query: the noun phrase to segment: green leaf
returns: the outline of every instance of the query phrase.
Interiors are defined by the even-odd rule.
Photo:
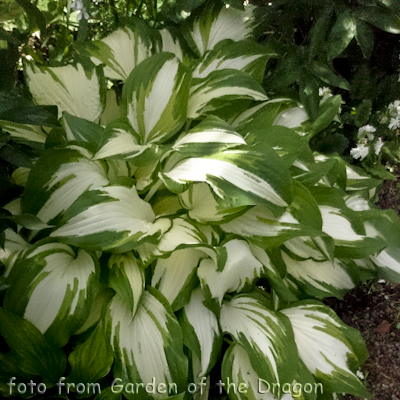
[[[350,90],[349,83],[343,78],[337,75],[333,68],[334,67],[330,68],[330,66],[322,62],[314,61],[311,65],[311,69],[313,73],[316,77],[320,79],[324,82],[332,86],[338,87],[345,90]]]
[[[123,109],[123,113],[128,119],[134,130],[138,135],[140,144],[157,143],[164,142],[180,130],[186,121],[187,101],[189,93],[190,75],[189,70],[180,63],[179,59],[169,53],[158,53],[146,59],[135,68],[129,76],[123,88],[123,96],[125,103]]]
[[[190,12],[204,3],[207,0],[177,0],[176,5],[178,9],[179,10],[183,10],[187,12]]]
[[[37,6],[28,0],[16,0],[19,5],[23,8],[27,15],[30,21],[34,21],[34,22],[41,32],[43,36],[44,35],[46,31],[46,21],[45,17],[42,13],[37,7]]]
[[[11,122],[15,124],[39,125],[46,126],[58,126],[57,117],[57,108],[51,105],[47,105],[33,106],[29,104],[18,104],[0,113],[0,119]]]
[[[341,54],[347,47],[353,38],[356,32],[356,19],[353,17],[358,14],[352,13],[349,9],[339,14],[337,20],[334,25],[328,38],[328,59],[332,60]]]
[[[384,31],[395,34],[400,34],[400,17],[392,12],[388,9],[382,7],[376,6],[378,7],[361,7],[354,10],[354,16],[371,24]]]
[[[309,34],[310,36],[310,40],[309,57],[311,61],[321,50],[327,34],[327,30],[326,27],[329,26],[332,17],[333,11],[333,5],[329,3],[325,3],[323,8],[320,13],[316,18],[315,23],[310,30]]]
[[[393,10],[393,12],[399,15],[400,13],[400,4],[395,0],[379,0],[379,2],[383,4],[385,6],[392,10]]]
[[[329,126],[337,115],[339,115],[342,101],[342,97],[340,95],[336,95],[329,98],[320,105],[319,109],[318,114],[315,119],[307,130],[310,136],[311,137],[315,135],[323,130]]]
[[[369,59],[371,56],[374,46],[375,39],[374,37],[374,33],[367,23],[357,19],[356,31],[355,36],[358,43],[362,51],[364,58]]]
[[[102,142],[105,129],[100,125],[92,122],[86,119],[77,117],[65,112],[63,114],[63,120],[68,140],[71,141],[86,142],[90,144],[94,151],[98,150],[100,142],[101,144]]]
[[[0,332],[13,352],[15,359],[19,361],[19,367],[25,372],[33,375],[37,375],[41,376],[45,383],[52,384],[58,381],[59,377],[63,375],[67,364],[65,354],[61,349],[53,347],[48,343],[42,333],[30,322],[0,307]]]
[[[86,384],[93,384],[106,375],[107,375],[111,368],[114,359],[112,349],[110,344],[106,338],[104,331],[103,324],[100,322],[85,342],[80,344],[69,354],[68,359],[71,368],[71,372],[68,376],[66,381],[75,383],[78,382]]]
[[[310,117],[311,121],[313,121],[317,118],[319,110],[319,97],[318,90],[319,92],[319,87],[314,77],[309,72],[305,72],[300,75],[299,86],[299,94],[300,100],[307,112]]]

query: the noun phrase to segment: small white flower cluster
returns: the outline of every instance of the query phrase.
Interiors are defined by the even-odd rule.
[[[87,20],[89,19],[89,15],[84,5],[82,0],[72,0],[71,4],[70,6],[71,10],[76,11],[78,12],[76,17],[79,22],[82,18],[83,18]]]
[[[400,100],[396,100],[395,102],[391,103],[388,107],[391,119],[388,127],[391,129],[395,130],[400,128]]]
[[[358,142],[357,147],[351,149],[350,152],[354,159],[359,160],[357,159],[363,160],[369,153],[369,148],[368,143],[374,140],[375,136],[376,128],[370,125],[366,125],[358,129]],[[376,141],[373,145],[375,154],[377,155],[379,154],[384,143],[381,137],[378,137]]]

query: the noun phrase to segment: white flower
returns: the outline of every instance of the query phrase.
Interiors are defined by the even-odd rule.
[[[374,137],[373,133],[376,132],[376,128],[370,125],[366,125],[358,129],[358,138],[360,138],[365,136],[369,139],[367,140],[373,140],[374,138]]]
[[[400,128],[400,115],[398,116],[395,117],[397,118],[391,118],[391,119],[390,123],[388,127],[390,128],[388,129],[395,129],[393,130]]]
[[[82,1],[83,0],[73,0],[71,3],[71,10],[76,11],[77,11],[77,15],[76,17],[79,22],[82,18],[82,17],[85,19],[89,19],[89,15]]]
[[[331,94],[331,92],[330,88],[326,87],[320,87],[319,90],[319,96],[322,97],[327,94]]]
[[[369,149],[370,148],[363,144],[358,144],[356,148],[352,148],[350,151],[350,153],[353,157],[353,158],[357,160],[358,159],[362,160],[368,155]]]
[[[364,379],[364,375],[361,370],[358,370],[356,373],[357,377],[360,379]]]
[[[374,148],[375,154],[378,155],[380,153],[381,149],[384,144],[384,142],[383,142],[381,137],[380,136],[376,142],[375,141]]]
[[[396,101],[390,104],[389,104],[388,108],[391,116],[396,117],[400,114],[400,100],[396,100]]]

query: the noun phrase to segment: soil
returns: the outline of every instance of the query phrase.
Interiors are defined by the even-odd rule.
[[[364,338],[369,353],[369,357],[361,370],[364,376],[363,381],[375,400],[400,400],[400,285],[381,280],[377,282],[370,282],[362,285],[349,292],[343,300],[329,301],[330,306],[335,310],[340,318],[347,324],[359,330]],[[396,170],[397,181],[384,182],[377,204],[383,209],[392,208],[400,215],[400,168]],[[349,400],[359,400],[360,398],[348,395],[343,398]]]

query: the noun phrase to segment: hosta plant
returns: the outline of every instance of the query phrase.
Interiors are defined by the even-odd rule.
[[[379,182],[336,157],[312,153],[307,143],[310,137],[331,122],[337,112],[336,99],[326,103],[312,123],[302,107],[289,99],[269,98],[260,83],[267,63],[274,53],[254,41],[252,8],[240,10],[211,2],[194,14],[177,30],[154,30],[138,20],[79,50],[82,63],[60,67],[24,66],[31,95],[38,105],[58,105],[59,126],[50,131],[14,123],[9,134],[44,143],[46,150],[31,170],[16,171],[25,186],[23,196],[6,206],[17,226],[5,230],[5,243],[0,255],[5,268],[0,284],[4,294],[0,315],[0,331],[10,351],[1,355],[0,372],[2,395],[36,394],[45,388],[62,394],[75,392],[78,397],[97,395],[99,399],[209,398],[224,385],[230,399],[330,399],[343,392],[366,398],[370,395],[355,374],[367,355],[360,333],[344,324],[323,301],[324,297],[341,297],[361,280],[379,277],[400,279],[399,221],[393,212],[376,210],[370,201]],[[107,91],[107,80],[123,81],[122,96],[117,99],[113,91]],[[27,385],[32,379],[38,386],[31,390]]]

